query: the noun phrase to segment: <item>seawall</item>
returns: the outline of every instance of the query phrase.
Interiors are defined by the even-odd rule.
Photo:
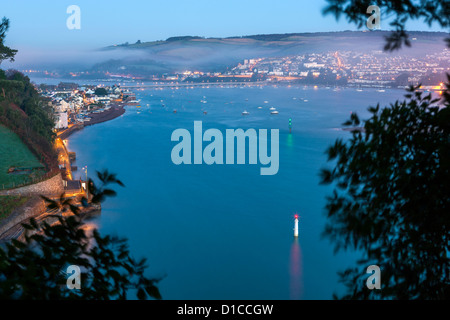
[[[4,190],[0,191],[0,195],[43,195],[50,196],[54,195],[58,196],[64,192],[64,188],[61,173],[60,173],[51,178],[44,181],[38,183],[17,188],[13,189]]]
[[[0,227],[0,239],[2,238],[1,236],[10,229],[19,224],[30,218],[38,215],[45,212],[47,209],[45,201],[38,196],[34,196],[24,204],[16,209],[6,218],[1,222]]]

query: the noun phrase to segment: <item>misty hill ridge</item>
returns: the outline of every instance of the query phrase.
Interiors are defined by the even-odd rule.
[[[276,41],[299,41],[302,37],[309,38],[323,38],[331,36],[334,37],[364,37],[370,39],[384,37],[391,33],[388,31],[383,31],[377,30],[375,31],[344,31],[330,32],[296,33],[274,34],[262,34],[242,36],[235,36],[222,38],[218,37],[211,37],[193,36],[189,35],[185,36],[175,36],[163,40],[144,42],[139,41],[133,44],[122,44],[109,46],[104,49],[109,49],[118,47],[141,48],[145,48],[150,45],[181,41],[190,41],[192,40],[204,42],[216,42],[220,40],[224,42],[232,41],[238,39],[247,39],[259,41],[267,41],[271,42]],[[409,31],[410,38],[419,37],[423,39],[429,38],[430,39],[440,39],[448,35],[444,32]]]
[[[187,69],[195,69],[203,71],[221,71],[242,61],[249,58],[286,56],[310,53],[317,53],[341,50],[368,52],[375,50],[382,50],[385,43],[385,37],[391,33],[388,31],[344,31],[340,32],[300,33],[276,34],[267,34],[229,37],[225,38],[208,38],[197,36],[179,36],[171,37],[165,40],[146,42],[137,41],[133,44],[123,44],[109,46],[101,50],[113,52],[120,50],[123,54],[123,58],[110,60],[95,65],[93,70],[97,71],[112,70],[122,71],[127,70],[135,74],[143,74],[179,71]],[[393,54],[405,54],[415,56],[421,56],[445,48],[444,38],[449,34],[442,32],[426,32],[412,31],[408,33],[412,42],[412,48],[403,49]]]

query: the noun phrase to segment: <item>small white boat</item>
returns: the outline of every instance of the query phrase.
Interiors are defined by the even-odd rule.
[[[273,111],[277,109],[274,107],[269,108],[270,111]]]
[[[359,88],[357,89],[355,90],[359,92],[360,92],[364,91],[363,90]]]
[[[271,114],[276,115],[274,114],[279,114],[279,112],[277,111],[271,111]]]
[[[378,89],[377,92],[385,92],[385,90],[383,89]]]
[[[249,115],[250,113],[249,112],[245,110],[245,111],[242,112],[242,115]]]
[[[305,99],[302,101],[307,102],[310,100]]]
[[[267,104],[268,102],[269,101],[265,101],[263,102]]]
[[[261,105],[260,107],[259,105],[258,109],[262,109]]]

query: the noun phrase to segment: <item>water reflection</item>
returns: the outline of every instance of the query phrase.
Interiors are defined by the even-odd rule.
[[[293,145],[293,136],[290,132],[288,135],[287,133],[287,146],[291,148]]]
[[[294,238],[291,246],[290,259],[290,300],[298,300],[302,299],[303,295],[303,267],[301,249],[298,238]]]

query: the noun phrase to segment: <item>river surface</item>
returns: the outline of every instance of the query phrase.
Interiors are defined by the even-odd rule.
[[[331,193],[331,187],[319,185],[319,169],[328,165],[324,151],[337,138],[348,138],[350,134],[339,129],[355,110],[363,120],[368,117],[367,107],[380,102],[382,106],[403,97],[405,91],[394,89],[378,92],[374,89],[365,89],[361,92],[351,89],[316,88],[299,86],[285,87],[266,86],[241,88],[149,89],[136,92],[142,108],[128,106],[124,115],[112,121],[88,127],[69,137],[69,149],[76,152],[78,168],[88,165],[88,176],[94,176],[96,170],[106,169],[117,174],[127,187],[116,189],[118,197],[108,199],[103,205],[102,215],[93,220],[103,234],[115,234],[129,239],[131,252],[136,258],[147,257],[149,266],[147,276],[164,277],[158,285],[164,299],[331,299],[333,293],[343,293],[344,286],[338,282],[338,271],[353,266],[359,255],[353,252],[333,253],[333,244],[326,238],[321,237],[326,220],[324,213],[326,195]],[[225,129],[279,129],[279,172],[270,176],[260,175],[261,164],[229,165],[174,165],[171,159],[171,152],[176,143],[170,140],[174,129],[185,128],[193,134],[194,121],[202,121],[203,129],[216,128],[225,134]],[[298,241],[293,238],[294,216],[297,212],[300,217]],[[270,115],[269,107],[274,107],[279,111],[279,115]],[[292,118],[292,133],[289,133],[288,120]],[[251,114],[242,116],[244,110]],[[78,176],[85,176],[79,169]]]

